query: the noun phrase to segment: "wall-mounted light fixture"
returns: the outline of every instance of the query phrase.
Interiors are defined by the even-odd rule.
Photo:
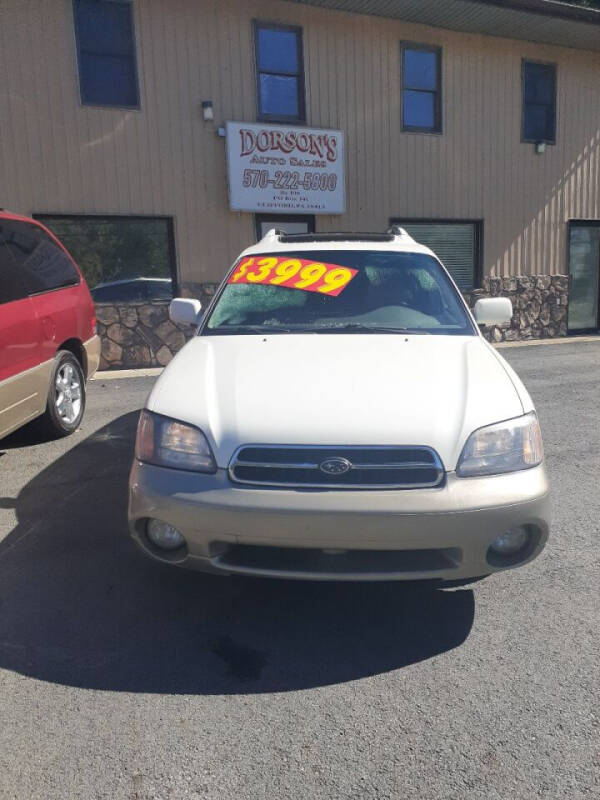
[[[538,142],[536,142],[535,146],[535,150],[536,154],[541,154],[545,153],[546,147],[546,142],[542,141]]]
[[[203,119],[206,121],[212,121],[214,118],[213,106],[212,101],[202,101],[202,105]]]

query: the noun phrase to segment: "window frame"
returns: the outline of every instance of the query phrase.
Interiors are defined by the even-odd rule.
[[[558,64],[555,62],[542,61],[523,57],[521,60],[521,142],[537,144],[542,142],[549,145],[556,145],[557,138],[558,116]],[[554,138],[534,139],[525,137],[526,98],[525,97],[525,73],[527,64],[531,64],[545,67],[549,67],[553,69],[554,77],[554,90],[553,97],[554,119]]]
[[[456,224],[469,224],[474,226],[475,236],[474,242],[475,258],[473,280],[473,288],[462,290],[457,286],[458,290],[463,296],[465,292],[470,292],[482,288],[483,278],[484,236],[484,218],[426,218],[394,217],[390,219],[390,226],[395,225],[400,226],[414,224],[447,225]],[[454,279],[448,268],[444,265],[453,281],[455,283]]]
[[[439,135],[443,135],[443,69],[442,65],[443,59],[443,50],[441,46],[411,41],[401,41],[400,46],[400,76],[401,98],[400,108],[402,132]],[[415,89],[405,85],[405,51],[412,50],[433,53],[437,58],[436,81],[436,91]],[[434,127],[425,127],[407,125],[404,118],[404,91],[417,91],[428,94],[434,94]]]
[[[115,222],[126,220],[132,222],[154,221],[161,220],[167,222],[167,244],[173,292],[173,297],[177,297],[179,293],[178,267],[176,257],[175,231],[174,218],[168,215],[134,215],[107,213],[84,214],[70,213],[56,213],[36,212],[31,215],[33,219],[45,226],[55,220],[100,221],[105,220]],[[85,277],[82,268],[75,262],[81,274]],[[54,236],[50,229],[48,230]]]
[[[77,82],[79,93],[80,106],[85,108],[116,109],[135,111],[141,111],[141,100],[138,64],[138,48],[135,13],[135,0],[100,0],[100,2],[112,2],[129,7],[131,16],[131,55],[133,70],[133,75],[136,98],[136,103],[132,105],[115,104],[86,101],[83,94],[82,65],[82,49],[77,17],[76,0],[71,0],[73,32],[75,46],[77,73]]]
[[[267,212],[254,213],[254,230],[257,243],[262,239],[261,232],[261,224],[266,221],[281,222],[293,221],[301,223],[306,223],[308,227],[308,233],[316,233],[316,224],[315,215],[305,214],[270,214]]]
[[[295,123],[306,124],[306,100],[305,93],[306,89],[303,44],[303,27],[254,19],[252,21],[256,94],[257,121],[276,123]],[[259,54],[258,33],[262,29],[290,32],[295,34],[297,43],[298,61],[298,72],[293,72],[261,70],[259,64]],[[261,93],[260,78],[261,74],[276,75],[291,77],[296,77],[298,81],[298,115],[270,114],[261,112]]]

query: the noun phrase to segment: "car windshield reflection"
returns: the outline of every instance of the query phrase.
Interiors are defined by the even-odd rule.
[[[95,302],[114,302],[118,303],[162,301],[169,301],[173,298],[172,280],[164,278],[153,278],[137,277],[139,278],[128,279],[98,284],[90,291]]]
[[[261,254],[238,261],[201,331],[201,335],[242,334],[268,332],[279,333],[309,332],[320,333],[414,333],[448,335],[477,335],[462,299],[441,265],[434,257],[424,253],[341,249],[334,251],[310,251],[310,262],[303,261],[307,254],[303,251],[272,254]]]

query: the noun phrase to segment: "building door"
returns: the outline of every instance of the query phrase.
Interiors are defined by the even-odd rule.
[[[267,214],[255,214],[256,237],[258,242],[270,229],[275,228],[291,234],[313,233],[315,230],[315,218],[311,215],[289,215]]]
[[[600,326],[599,287],[600,283],[600,221],[570,221],[569,226],[569,274],[570,282],[568,316],[568,333],[578,333],[597,330]]]

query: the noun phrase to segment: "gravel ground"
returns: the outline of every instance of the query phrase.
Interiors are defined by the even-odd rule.
[[[189,798],[457,798],[570,798],[600,798],[600,595],[599,591],[600,343],[575,343],[502,350],[532,392],[541,418],[553,489],[554,521],[550,543],[540,558],[524,569],[500,574],[470,588],[443,591],[392,584],[336,585],[213,578],[158,566],[137,553],[125,532],[126,481],[136,417],[153,379],[97,380],[90,387],[88,412],[82,430],[66,441],[40,443],[26,430],[0,444],[0,798]]]

